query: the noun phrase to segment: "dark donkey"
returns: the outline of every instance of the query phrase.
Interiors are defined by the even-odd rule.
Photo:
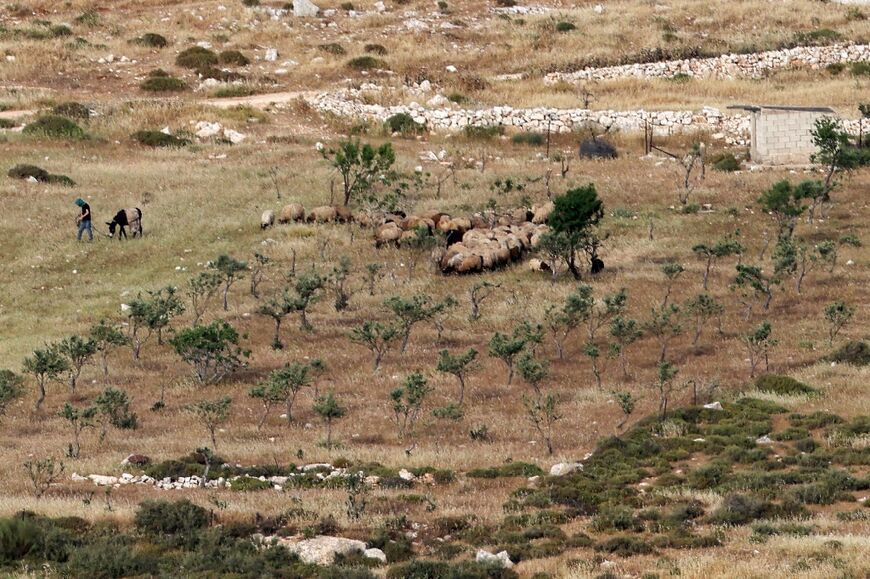
[[[140,238],[143,234],[142,221],[142,212],[138,207],[131,209],[122,209],[116,214],[111,222],[107,222],[109,229],[109,237],[113,238],[117,227],[120,228],[118,239],[127,238],[125,227],[129,226],[132,237],[136,237],[137,233]]]

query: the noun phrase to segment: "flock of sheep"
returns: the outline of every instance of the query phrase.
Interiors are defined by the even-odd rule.
[[[498,268],[520,259],[524,253],[536,248],[542,235],[548,230],[547,221],[554,208],[552,201],[530,209],[520,208],[503,214],[489,213],[476,213],[468,217],[454,217],[441,211],[433,210],[410,216],[399,213],[354,213],[344,206],[322,206],[313,208],[307,212],[302,205],[295,203],[284,206],[277,217],[272,209],[265,211],[261,218],[261,228],[266,229],[275,225],[297,222],[320,223],[355,223],[374,229],[375,246],[391,245],[400,246],[412,243],[424,236],[440,233],[446,238],[446,247],[436,248],[433,257],[443,273],[474,273]],[[533,269],[549,269],[546,264],[534,259]]]

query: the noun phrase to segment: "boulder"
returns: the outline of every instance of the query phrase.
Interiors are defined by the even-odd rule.
[[[387,563],[387,558],[384,552],[380,549],[374,548],[365,549],[363,553],[364,557],[370,559],[374,559],[379,561],[383,563]]]
[[[716,401],[708,404],[703,405],[703,408],[716,411],[720,411],[724,410],[720,402]]]
[[[91,480],[96,486],[110,486],[114,485],[118,483],[118,478],[113,476],[100,475],[96,474],[90,474],[87,478]]]
[[[366,542],[339,537],[325,536],[318,536],[313,538],[296,542],[289,540],[279,540],[279,542],[292,552],[298,555],[301,561],[305,563],[326,566],[333,564],[337,555],[349,555],[353,553],[366,551]]]
[[[491,553],[482,549],[479,549],[476,554],[475,560],[479,563],[498,565],[506,569],[513,568],[514,564],[510,559],[509,554],[505,551],[501,551],[496,554]]]
[[[582,463],[576,462],[570,463],[560,463],[554,464],[551,468],[549,472],[550,476],[563,476],[583,469]]]
[[[315,17],[319,12],[320,8],[308,0],[293,0],[293,12],[295,17]]]

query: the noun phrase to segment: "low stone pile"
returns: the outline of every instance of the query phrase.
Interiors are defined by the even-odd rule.
[[[295,467],[297,472],[292,472],[285,476],[260,476],[256,477],[245,475],[210,478],[204,482],[202,477],[194,475],[190,476],[155,478],[146,474],[136,475],[125,472],[119,476],[92,474],[85,476],[74,473],[70,476],[73,482],[91,482],[96,486],[117,488],[128,485],[147,485],[163,490],[180,490],[204,487],[213,489],[220,488],[232,489],[235,484],[244,485],[252,480],[271,483],[273,490],[281,491],[288,486],[303,486],[325,484],[354,475],[365,475],[362,471],[353,471],[346,468],[336,467],[327,463],[314,463]],[[426,473],[418,477],[406,469],[400,469],[397,476],[406,482],[433,485],[437,484],[433,473]],[[382,480],[380,476],[369,475],[364,478],[365,484],[373,488],[380,487]]]
[[[804,46],[787,49],[746,54],[724,54],[716,57],[685,59],[645,63],[639,63],[597,68],[590,68],[568,73],[551,73],[544,77],[545,83],[570,82],[589,80],[609,80],[625,78],[671,78],[680,75],[726,79],[745,78],[759,78],[769,71],[778,69],[797,68],[821,69],[831,64],[846,63],[870,60],[870,44],[856,45],[837,44],[830,46]]]

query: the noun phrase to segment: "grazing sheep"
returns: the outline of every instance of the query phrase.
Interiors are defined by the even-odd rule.
[[[264,230],[269,228],[273,226],[275,222],[275,214],[273,210],[267,210],[262,213],[260,227]]]
[[[376,232],[375,238],[376,240],[376,247],[380,247],[386,244],[391,244],[398,245],[399,241],[402,237],[403,233],[402,229],[394,222],[387,222],[379,227]]]
[[[547,222],[555,207],[554,203],[550,201],[539,207],[533,207],[533,216],[531,220],[533,224],[543,224]]]
[[[278,218],[278,223],[286,224],[287,223],[304,221],[305,215],[304,207],[300,204],[294,203],[293,204],[289,204],[283,207]]]
[[[354,219],[353,213],[347,207],[341,206],[334,207],[336,214],[336,221],[340,223],[353,223]]]
[[[336,207],[326,206],[312,208],[307,217],[307,222],[326,223],[336,221],[337,215]]]
[[[552,270],[551,266],[546,262],[536,258],[532,258],[528,263],[530,271],[537,272],[551,272]]]

